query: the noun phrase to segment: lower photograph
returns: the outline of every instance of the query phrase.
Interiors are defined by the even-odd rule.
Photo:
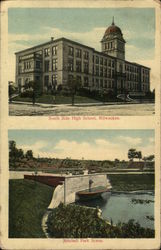
[[[14,130],[8,130],[9,152],[9,206],[8,237],[11,238],[155,238],[155,153],[155,132],[151,129],[104,129],[60,130],[36,130]]]

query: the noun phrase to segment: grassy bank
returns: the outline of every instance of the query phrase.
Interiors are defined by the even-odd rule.
[[[49,186],[36,182],[28,180],[10,180],[9,183],[9,237],[14,238],[40,238],[45,237],[41,227],[41,221],[46,209],[48,206],[52,197],[53,192],[53,188]]]
[[[155,178],[154,174],[109,174],[108,177],[109,178],[112,185],[113,191],[128,191],[145,190],[154,190],[154,186]]]
[[[71,102],[71,97],[69,96],[62,96],[60,95],[56,96],[55,102],[53,99],[53,96],[49,94],[50,95],[45,95],[45,94],[36,98],[36,103],[54,104],[71,104],[72,100]],[[75,103],[98,103],[98,101],[94,99],[86,97],[80,96],[75,96]],[[14,101],[28,102],[32,102],[32,98],[26,97],[22,97],[18,96],[12,99]]]

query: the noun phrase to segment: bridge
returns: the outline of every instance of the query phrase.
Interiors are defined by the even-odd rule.
[[[104,190],[109,190],[112,188],[109,180],[106,173],[96,173],[94,174],[90,174],[80,175],[70,176],[66,175],[62,176],[46,175],[24,175],[24,178],[33,180],[49,185],[55,187],[53,194],[52,199],[48,207],[50,209],[57,207],[62,201],[65,204],[74,203],[78,198],[78,193],[82,191],[86,191],[90,189],[95,189],[96,191],[98,187],[100,193],[100,187],[104,188]]]

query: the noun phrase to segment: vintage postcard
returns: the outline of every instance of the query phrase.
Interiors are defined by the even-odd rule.
[[[160,117],[161,89],[160,16],[160,1],[155,0],[97,1],[90,0],[56,1],[20,1],[14,0],[1,3],[1,102],[1,161],[0,184],[1,195],[0,206],[0,248],[5,249],[138,249],[160,249]]]

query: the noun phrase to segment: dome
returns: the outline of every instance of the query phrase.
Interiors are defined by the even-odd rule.
[[[112,34],[118,34],[122,35],[121,29],[117,26],[113,24],[107,28],[105,32],[105,36]]]
[[[121,35],[122,36],[123,35],[121,29],[117,26],[115,25],[114,20],[114,16],[113,19],[112,23],[106,30],[104,36],[105,37],[109,35]]]

